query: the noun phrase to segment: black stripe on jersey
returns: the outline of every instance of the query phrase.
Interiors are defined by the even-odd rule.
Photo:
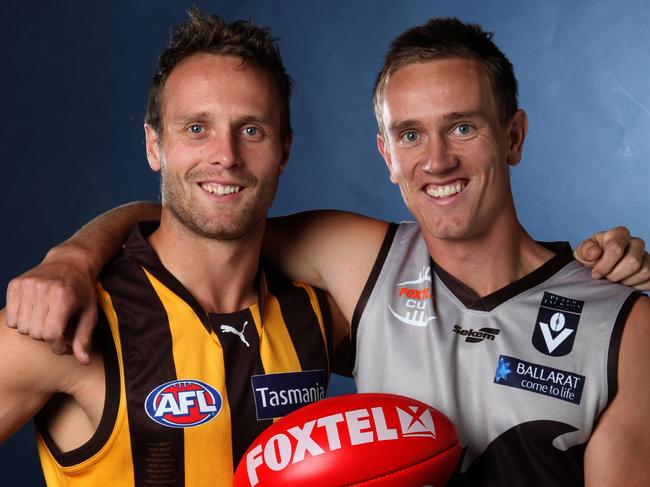
[[[329,378],[331,370],[332,358],[334,356],[333,343],[333,325],[329,306],[325,292],[317,288],[313,288],[316,294],[320,309],[325,332],[327,350],[329,362],[328,361],[326,372],[327,381],[329,382]]]
[[[607,362],[607,372],[608,396],[607,405],[609,405],[616,395],[618,388],[618,383],[617,378],[620,346],[624,327],[632,308],[638,299],[644,295],[639,292],[634,290],[626,299],[619,312],[612,330],[612,334],[609,344],[609,348]]]
[[[259,335],[251,312],[247,309],[233,313],[225,314],[210,313],[209,317],[214,331],[218,338],[222,348],[227,396],[231,417],[233,468],[237,467],[238,462],[255,438],[265,429],[272,424],[272,420],[266,420],[258,421],[255,406],[255,399],[250,380],[250,376],[264,374],[264,370],[259,351]],[[222,326],[230,327],[239,332],[243,331],[244,337],[249,346],[245,344],[238,334],[221,329]]]
[[[382,269],[389,252],[399,225],[395,223],[390,223],[385,237],[374,264],[354,311],[351,323],[351,327],[350,364],[354,364],[356,352],[356,341],[359,322],[367,304],[369,298],[375,286],[377,280]]]
[[[153,485],[174,485],[180,487],[184,486],[184,440],[182,428],[173,428],[161,425],[149,418],[145,410],[145,400],[149,393],[158,386],[177,379],[172,349],[172,339],[167,316],[163,305],[142,268],[132,261],[117,261],[106,277],[100,277],[103,287],[110,295],[118,320],[125,373],[126,396],[128,401],[128,417],[136,487],[149,487]]]
[[[294,286],[290,280],[275,270],[267,270],[267,281],[270,293],[276,297],[279,303],[282,316],[303,371],[320,369],[329,371],[329,365],[321,360],[324,340],[317,317],[313,310],[307,291],[301,287]]]
[[[141,222],[136,226],[128,240],[124,253],[138,262],[143,266],[162,283],[175,294],[187,303],[199,318],[208,332],[210,332],[210,326],[207,314],[191,293],[165,268],[155,252],[151,248],[145,239],[156,230],[159,225],[159,221],[148,221]]]
[[[43,440],[57,462],[64,467],[78,464],[98,453],[108,440],[114,428],[119,406],[120,396],[120,381],[119,368],[116,349],[113,341],[108,323],[104,314],[100,309],[98,313],[98,322],[93,335],[93,343],[95,347],[102,351],[105,376],[105,396],[103,410],[99,425],[90,440],[80,447],[68,452],[61,452],[49,433],[43,417],[36,416],[35,421]]]

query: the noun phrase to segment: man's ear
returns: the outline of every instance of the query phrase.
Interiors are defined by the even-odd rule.
[[[522,156],[523,146],[528,126],[528,120],[525,111],[518,109],[513,116],[508,124],[507,131],[508,142],[507,155],[507,163],[513,166],[519,163]]]
[[[288,162],[293,139],[293,133],[288,133],[285,137],[283,143],[283,148],[282,159],[280,165],[280,174],[282,174]]]
[[[149,165],[153,171],[160,171],[160,158],[159,135],[150,125],[146,124],[144,126],[145,133],[146,149],[146,153]]]
[[[398,184],[398,181],[394,174],[389,144],[385,139],[384,134],[378,133],[376,138],[378,150],[383,158],[388,168],[390,181],[394,184]]]

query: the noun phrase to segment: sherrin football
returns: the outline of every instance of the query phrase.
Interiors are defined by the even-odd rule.
[[[235,473],[234,487],[264,486],[351,486],[362,485],[372,487],[386,486],[415,487],[428,486],[441,487],[448,481],[454,470],[460,455],[460,448],[454,426],[445,415],[423,403],[397,394],[365,394],[345,395],[323,400],[301,408],[274,423],[257,438],[243,456]]]

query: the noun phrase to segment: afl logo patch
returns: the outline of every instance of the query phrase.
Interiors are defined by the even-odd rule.
[[[145,411],[152,420],[162,425],[177,428],[183,428],[195,426],[208,422],[218,415],[222,407],[222,399],[220,393],[210,385],[197,380],[177,380],[165,383],[157,387],[149,393],[145,401]]]

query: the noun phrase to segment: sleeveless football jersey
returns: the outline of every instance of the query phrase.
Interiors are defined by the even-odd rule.
[[[95,341],[103,351],[106,374],[106,400],[100,425],[90,441],[77,450],[60,452],[45,429],[39,424],[38,448],[48,486],[210,486],[231,486],[235,466],[251,441],[277,418],[325,396],[329,370],[330,325],[327,305],[322,293],[310,287],[291,282],[276,272],[266,269],[259,276],[259,302],[239,312],[224,314],[207,314],[184,287],[163,266],[142,235],[152,232],[151,224],[141,224],[118,255],[104,270],[99,280],[100,320]],[[223,275],[223,285],[228,286],[228,275]]]
[[[640,294],[625,287],[590,278],[590,271],[573,260],[569,244],[550,244],[556,255],[527,276],[482,299],[432,262],[417,223],[392,224],[353,316],[352,339],[357,351],[354,372],[359,392],[389,392],[412,397],[438,408],[455,423],[464,453],[451,485],[518,486],[583,485],[583,454],[594,425],[615,394],[618,352],[622,330],[630,309]]]

